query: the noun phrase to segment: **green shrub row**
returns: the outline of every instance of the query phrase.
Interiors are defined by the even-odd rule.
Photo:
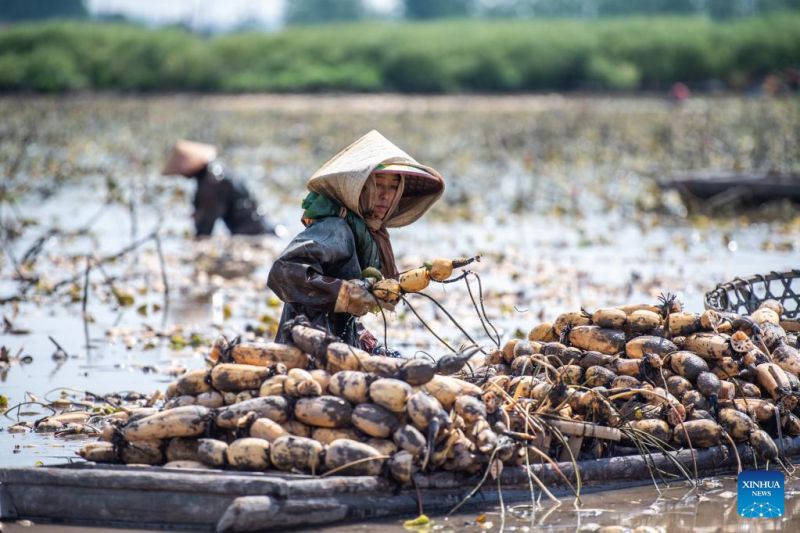
[[[233,92],[384,91],[435,93],[567,90],[661,90],[676,80],[694,84],[715,80],[730,88],[740,89],[772,72],[800,65],[800,14],[792,12],[762,17],[719,22],[697,17],[626,18],[585,20],[495,21],[450,20],[427,23],[364,23],[292,28],[276,33],[243,33],[207,38],[174,28],[153,30],[130,25],[64,21],[20,25],[0,29],[0,89],[54,92],[84,89],[138,91],[171,91],[176,90]]]

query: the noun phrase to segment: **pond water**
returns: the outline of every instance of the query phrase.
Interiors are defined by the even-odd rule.
[[[608,533],[636,530],[643,533],[681,531],[708,532],[794,531],[800,524],[800,480],[787,478],[785,516],[779,519],[743,519],[737,514],[736,478],[731,476],[704,479],[695,488],[685,483],[662,487],[657,492],[652,485],[611,491],[598,491],[583,495],[579,507],[570,499],[552,503],[544,499],[537,505],[517,502],[504,506],[504,512],[497,508],[485,511],[459,512],[449,517],[432,515],[429,531],[492,531],[527,532],[532,531],[573,532],[577,531],[588,532],[601,531]],[[404,519],[327,528],[327,532],[368,531],[378,528],[382,531],[408,531],[403,527]]]

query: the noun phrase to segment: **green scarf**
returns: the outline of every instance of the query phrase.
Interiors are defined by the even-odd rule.
[[[381,271],[380,250],[370,233],[364,220],[348,209],[344,208],[331,198],[315,192],[310,192],[304,199],[302,203],[303,213],[303,219],[317,220],[328,217],[339,217],[342,212],[346,211],[344,218],[355,236],[357,253],[362,270],[371,266]]]

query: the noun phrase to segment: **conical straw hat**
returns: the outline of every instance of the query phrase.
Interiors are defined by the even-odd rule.
[[[165,165],[162,170],[162,175],[172,175],[179,174],[185,176],[193,176],[205,166],[216,158],[217,151],[215,146],[208,144],[179,139],[172,148]]]
[[[359,207],[359,198],[365,183],[373,171],[404,174],[404,190],[397,209],[386,223],[386,227],[401,227],[410,224],[422,216],[444,193],[444,179],[435,169],[421,164],[388,140],[376,130],[372,130],[336,155],[327,162],[309,179],[307,186],[309,190],[329,196],[355,213],[363,217]]]

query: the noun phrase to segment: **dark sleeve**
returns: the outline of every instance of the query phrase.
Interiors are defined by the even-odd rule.
[[[219,181],[215,180],[212,176],[208,176],[198,181],[198,187],[195,195],[194,202],[195,211],[193,216],[197,235],[202,236],[210,235],[213,230],[216,220],[224,215],[226,207],[229,185],[225,180]]]
[[[269,273],[268,285],[282,301],[326,311],[333,311],[342,280],[330,275],[331,270],[337,269],[350,260],[355,252],[354,238],[350,229],[342,219],[331,217],[322,220],[308,227],[295,238],[275,261]]]

